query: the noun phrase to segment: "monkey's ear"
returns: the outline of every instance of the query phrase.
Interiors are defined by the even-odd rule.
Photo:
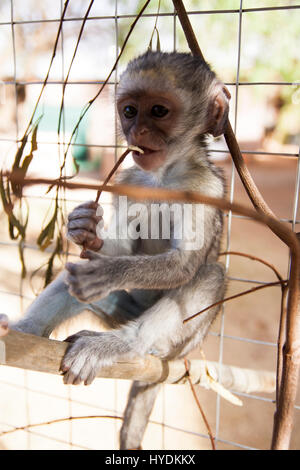
[[[209,115],[208,119],[209,123],[209,128],[208,132],[212,134],[215,138],[221,135],[225,132],[229,109],[229,101],[231,97],[230,93],[224,84],[218,82],[217,90],[217,94],[214,95],[213,101],[209,107]]]

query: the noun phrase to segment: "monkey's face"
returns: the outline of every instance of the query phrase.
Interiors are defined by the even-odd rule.
[[[142,149],[144,153],[133,151],[133,159],[141,168],[147,171],[154,171],[163,166],[166,161],[168,154],[168,143],[172,137],[178,118],[181,105],[178,98],[174,94],[168,93],[135,92],[120,96],[118,100],[118,110],[123,131],[129,145],[133,145]]]

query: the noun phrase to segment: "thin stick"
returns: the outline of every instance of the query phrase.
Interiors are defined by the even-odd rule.
[[[95,202],[98,202],[101,195],[102,191],[105,191],[108,183],[118,168],[124,160],[127,155],[133,150],[129,147],[121,156],[115,164],[113,168],[108,175],[104,181],[102,187],[98,190]]]
[[[54,179],[44,178],[27,178],[23,179],[17,172],[3,172],[2,176],[10,180],[23,186],[39,185],[55,186],[64,187],[71,190],[80,189],[88,189],[101,190],[115,194],[122,195],[139,200],[168,201],[176,201],[201,203],[216,207],[224,211],[232,211],[240,215],[249,217],[256,221],[269,226],[280,234],[286,240],[286,244],[291,247],[291,252],[299,255],[299,249],[298,240],[294,232],[278,220],[241,204],[237,203],[231,203],[224,198],[220,198],[208,196],[195,191],[187,191],[159,188],[155,188],[121,184],[103,187],[103,185],[72,182],[65,178]],[[292,271],[296,268],[292,264]]]
[[[13,433],[13,432],[22,431],[36,427],[38,427],[68,421],[87,419],[104,418],[110,419],[123,420],[123,418],[118,416],[110,415],[88,415],[84,416],[71,416],[64,418],[59,418],[44,422],[29,424],[22,426],[16,427],[14,428],[0,433],[0,437]]]
[[[219,253],[219,256],[235,255],[248,258],[255,261],[259,262],[269,267],[275,274],[279,281],[281,281],[283,283],[287,282],[285,281],[284,281],[282,277],[276,268],[270,263],[258,257],[248,254],[242,252],[230,251],[225,251],[227,252],[223,252]]]
[[[279,397],[280,385],[282,377],[283,365],[283,357],[282,353],[284,345],[285,335],[284,336],[285,330],[286,319],[287,313],[287,307],[286,303],[288,291],[288,285],[282,287],[281,303],[280,316],[279,327],[277,345],[277,354],[276,377],[276,405],[278,408],[279,402]]]
[[[130,153],[132,149],[129,147],[121,156],[115,164],[113,168],[108,175],[104,181],[102,187],[98,190],[97,195],[95,200],[96,204],[99,201],[102,191],[106,189],[108,183],[118,168],[124,160],[126,156]],[[83,244],[83,248],[80,255],[81,258],[85,258],[86,248],[86,244]]]
[[[184,358],[184,362],[186,370],[188,381],[195,400],[201,414],[203,420],[207,429],[209,437],[211,442],[212,448],[212,450],[216,450],[215,445],[215,439],[212,433],[211,429],[204,412],[202,408],[195,390],[195,388],[191,380],[189,372],[189,367],[188,362],[186,358]]]
[[[266,284],[257,286],[250,289],[231,296],[223,299],[219,301],[212,304],[198,312],[187,318],[182,323],[186,323],[191,320],[208,310],[214,307],[222,304],[226,302],[234,299],[254,292],[265,288],[279,285],[283,284],[281,283],[287,281],[278,281]]]

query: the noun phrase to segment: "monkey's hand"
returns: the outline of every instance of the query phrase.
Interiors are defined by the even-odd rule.
[[[84,245],[85,247],[94,251],[99,251],[103,244],[103,241],[97,237],[97,226],[101,229],[103,222],[102,218],[103,214],[103,209],[98,203],[92,201],[85,203],[78,206],[69,214],[67,228],[67,237],[73,242],[79,245]]]
[[[127,343],[118,338],[114,333],[110,332],[101,333],[83,330],[67,338],[66,341],[71,343],[66,352],[61,364],[60,369],[64,376],[64,383],[77,385],[84,381],[84,385],[89,385],[97,375],[102,367],[111,365],[118,356],[128,353],[130,349]]]
[[[103,298],[113,290],[117,290],[120,286],[120,272],[118,272],[117,259],[87,250],[85,257],[89,259],[88,262],[72,264],[74,263],[66,263],[66,269],[68,273],[66,281],[69,287],[69,293],[75,297],[80,301],[86,303]]]

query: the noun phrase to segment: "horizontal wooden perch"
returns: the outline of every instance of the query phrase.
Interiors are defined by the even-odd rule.
[[[55,374],[60,374],[59,369],[62,358],[69,343],[40,337],[11,330],[8,334],[0,339],[0,364],[30,370]],[[203,360],[191,360],[189,366],[189,373],[192,383],[215,389],[210,384],[218,382],[227,389],[238,392],[273,392],[275,388],[275,374],[264,371],[257,371],[219,364],[215,362]],[[116,362],[113,366],[103,368],[97,377],[119,379],[138,380],[150,383],[161,382],[173,384],[181,384],[187,381],[186,367],[183,360],[163,361],[153,356],[148,356],[144,358],[138,358],[125,362]]]

